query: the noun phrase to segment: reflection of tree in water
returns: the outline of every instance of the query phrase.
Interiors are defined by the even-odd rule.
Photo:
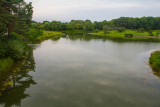
[[[160,78],[160,72],[158,72],[154,70],[153,69],[153,74],[159,78]]]
[[[31,85],[35,85],[36,83],[33,79],[33,78],[30,74],[29,76],[29,71],[34,71],[35,69],[35,63],[33,57],[33,51],[30,51],[29,55],[27,57],[25,62],[16,76],[11,76],[12,84],[7,90],[2,93],[2,96],[0,96],[0,104],[4,105],[4,107],[10,107],[14,105],[19,106],[21,106],[21,101],[26,98],[29,97],[30,97],[30,95],[25,93],[26,89],[30,87]]]
[[[121,43],[130,41],[131,40],[126,40],[120,37],[105,36],[93,35],[88,34],[84,33],[69,33],[67,37],[71,40],[74,40],[72,41],[77,40],[85,41],[98,40],[102,40],[104,43],[106,40],[110,40]]]
[[[90,35],[83,33],[71,33],[73,34],[68,34],[68,38],[71,40],[75,40],[88,41],[95,40],[99,39],[103,41],[106,41],[108,39],[104,36],[102,36]]]

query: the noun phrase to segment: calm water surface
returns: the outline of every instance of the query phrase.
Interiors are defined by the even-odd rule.
[[[55,41],[53,40],[47,40],[38,45],[39,44],[32,45],[30,46],[34,47],[33,53],[35,65],[28,72],[22,72],[16,77],[15,82],[15,87],[5,91],[0,99],[0,106],[11,107],[15,107],[19,106],[24,107],[160,107],[160,80],[158,76],[154,75],[152,71],[148,65],[148,59],[150,52],[156,49],[160,49],[160,43],[136,42],[116,42],[107,40],[103,37],[99,37],[83,35],[72,35]],[[33,65],[32,63],[29,65]]]

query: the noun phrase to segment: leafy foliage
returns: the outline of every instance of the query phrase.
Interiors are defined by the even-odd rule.
[[[154,36],[153,32],[151,31],[153,30],[149,30],[148,32],[149,36]]]
[[[93,31],[97,29],[98,30],[104,30],[104,27],[107,26],[108,26],[109,30],[119,30],[117,31],[122,32],[126,29],[135,29],[139,31],[139,32],[143,32],[153,30],[159,30],[160,28],[160,17],[143,17],[139,18],[125,17],[120,17],[120,18],[109,21],[103,20],[105,21],[100,22],[94,21],[96,22],[92,22],[89,20],[72,20],[69,22],[65,22],[65,23],[58,21],[54,21],[48,22],[50,21],[44,21],[43,23],[37,22],[33,22],[32,25],[33,28],[37,28],[42,30],[53,31],[61,31],[68,30],[72,31],[76,30]]]
[[[35,39],[35,40],[40,41],[44,40],[49,38],[58,39],[63,35],[65,35],[63,33],[55,31],[43,31],[43,35],[39,36],[36,38]]]
[[[120,17],[120,18],[112,20],[115,26],[120,27],[125,27],[127,29],[138,29],[143,28],[147,30],[149,26],[152,30],[156,30],[160,29],[160,17],[143,17],[139,18],[125,17]]]
[[[149,60],[149,61],[151,65],[154,70],[160,72],[160,51],[156,51],[158,52],[154,52],[151,56]]]
[[[125,34],[125,37],[132,38],[133,36],[133,34]]]
[[[142,33],[146,31],[145,30],[144,28],[140,28],[139,27],[138,32]]]
[[[9,58],[2,58],[0,61],[0,72],[5,71],[5,70],[10,68],[13,64],[14,60],[13,62],[13,59]]]
[[[12,59],[18,60],[23,59],[23,58],[25,55],[27,48],[26,44],[23,42],[22,43],[22,39],[21,36],[15,33],[12,33],[11,36],[11,38],[9,38],[6,36],[0,38],[0,58],[9,57],[14,58]]]
[[[119,32],[124,32],[125,30],[125,28],[123,27],[121,27],[116,30]]]
[[[0,34],[3,35],[7,32],[9,37],[10,35],[10,33],[13,32],[17,32],[19,34],[24,34],[26,32],[27,28],[29,25],[31,21],[33,10],[32,10],[33,8],[31,3],[28,4],[22,0],[1,0],[0,3]]]
[[[136,30],[129,30],[127,29],[123,32],[119,32],[115,30],[111,31],[110,30],[108,34],[103,33],[105,32],[104,31],[94,32],[88,34],[95,35],[104,36],[108,38],[109,39],[115,40],[130,41],[139,41],[154,42],[158,42],[160,41],[160,37],[149,36],[148,32],[139,32]],[[154,34],[158,31],[155,30],[154,29],[152,33]]]
[[[108,34],[109,33],[109,29],[108,26],[103,26],[103,28],[104,34]]]
[[[17,40],[12,40],[8,41],[8,50],[7,53],[9,57],[10,55],[13,59],[20,60],[18,59],[23,59],[25,55],[26,47],[24,43]]]
[[[159,36],[160,32],[160,31],[157,31],[156,34],[156,36]]]
[[[38,29],[31,28],[28,33],[28,37],[27,35],[29,41],[34,41],[37,37],[42,36],[43,32],[42,30]]]

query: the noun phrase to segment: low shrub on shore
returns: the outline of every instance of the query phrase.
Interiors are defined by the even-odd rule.
[[[9,38],[6,36],[1,37],[0,40],[0,58],[7,58],[9,57],[15,60],[18,60],[23,59],[24,55],[25,57],[25,53],[27,49],[27,45],[23,42],[18,34],[11,34],[11,36]]]
[[[0,72],[5,71],[7,70],[5,69],[8,69],[12,66],[14,62],[12,58],[4,58],[0,59]]]
[[[160,72],[160,51],[157,51],[153,53],[149,59],[149,63],[150,63],[152,68],[153,68],[154,71],[156,71]]]

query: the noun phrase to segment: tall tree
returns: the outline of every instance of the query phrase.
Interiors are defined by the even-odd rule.
[[[33,10],[32,12],[32,10],[33,8],[31,3],[28,4],[26,3],[22,0],[0,0],[0,32],[2,36],[5,33],[3,32],[8,32],[8,36],[10,36],[10,32],[14,30],[16,26],[21,24],[22,26],[23,24],[19,22],[22,22],[26,24],[29,24],[32,17]]]

